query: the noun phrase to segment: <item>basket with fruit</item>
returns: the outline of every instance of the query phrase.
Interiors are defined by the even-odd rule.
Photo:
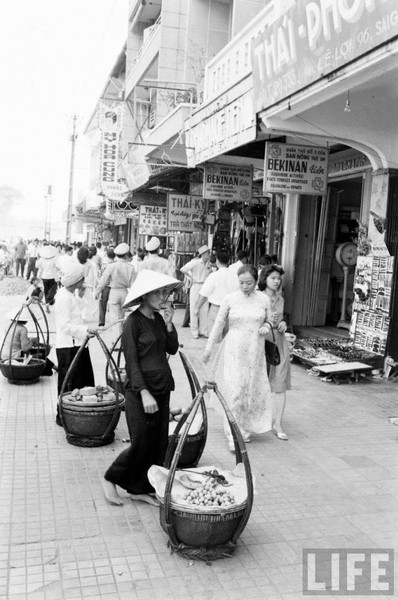
[[[71,364],[65,377],[59,397],[59,415],[66,434],[67,441],[72,445],[90,447],[102,446],[113,442],[115,435],[114,431],[119,421],[122,408],[124,404],[124,397],[118,390],[108,386],[99,385],[72,390],[71,392],[65,392],[68,383],[68,379],[88,341],[86,338]],[[108,349],[99,334],[95,333],[115,379],[120,378],[119,372]],[[122,384],[119,380],[120,388]]]
[[[168,472],[163,494],[157,494],[160,505],[160,524],[169,537],[169,545],[172,550],[188,558],[207,561],[230,556],[235,551],[237,540],[245,527],[251,512],[253,497],[253,481],[245,444],[238,426],[228,406],[215,384],[209,381],[199,392],[179,423],[178,440],[175,448],[170,444],[164,465]],[[187,485],[187,470],[177,470],[190,428],[206,391],[213,389],[225,412],[235,444],[236,470],[240,477],[241,487],[230,487],[233,475],[227,476],[219,469],[195,471],[196,478],[189,477],[191,485]],[[190,490],[177,497],[173,494],[174,484],[176,479]]]

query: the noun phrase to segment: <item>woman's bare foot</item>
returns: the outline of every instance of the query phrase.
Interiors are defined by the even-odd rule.
[[[140,501],[145,502],[154,506],[158,507],[161,505],[160,504],[156,497],[152,495],[148,494],[130,494],[131,499],[135,501]]]
[[[119,505],[123,505],[123,501],[117,492],[116,487],[113,483],[110,482],[103,478],[102,481],[102,485],[106,499],[112,504]]]

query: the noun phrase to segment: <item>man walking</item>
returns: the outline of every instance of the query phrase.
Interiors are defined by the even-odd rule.
[[[25,264],[26,260],[27,248],[26,244],[23,241],[22,237],[20,237],[18,242],[14,248],[15,267],[16,271],[16,277],[21,271],[21,277],[25,276],[24,275]]]
[[[229,266],[229,270],[233,272],[237,275],[239,268],[248,262],[248,256],[247,252],[243,250],[239,250],[237,253],[237,261],[233,263]]]
[[[37,275],[38,270],[36,264],[39,254],[39,247],[38,249],[39,242],[37,238],[28,244],[27,251],[27,257],[28,261],[26,279],[29,280],[32,274],[34,278],[38,276]]]
[[[145,259],[138,264],[139,270],[147,269],[152,270],[169,276],[169,264],[167,260],[159,255],[159,250],[161,242],[157,237],[154,236],[146,243],[145,248],[148,253],[148,256],[144,258]]]
[[[239,280],[235,273],[228,268],[230,256],[227,250],[218,250],[216,254],[216,260],[217,270],[209,274],[209,275],[201,287],[194,311],[195,315],[198,315],[202,307],[207,301],[209,306],[207,315],[208,323],[208,331],[210,332],[213,326],[222,301],[226,295],[238,290],[239,288]]]
[[[190,279],[192,283],[190,289],[190,324],[192,336],[196,339],[200,336],[208,337],[207,316],[207,306],[203,305],[197,314],[195,311],[196,304],[201,288],[209,273],[206,264],[210,257],[210,249],[207,245],[203,245],[198,250],[198,256],[190,261],[180,268],[180,271]]]

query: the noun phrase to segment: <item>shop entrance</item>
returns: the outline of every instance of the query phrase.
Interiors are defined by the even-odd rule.
[[[332,335],[348,336],[348,329],[342,329],[341,324],[344,277],[343,267],[336,261],[336,251],[342,243],[357,241],[358,229],[361,207],[363,180],[360,176],[330,183],[327,196],[323,197],[301,196],[300,201],[297,252],[295,266],[294,289],[294,301],[292,309],[292,324],[295,328],[299,327],[324,328],[318,335],[324,335],[326,327]],[[351,308],[353,297],[353,288],[354,268],[350,268],[347,281],[347,295],[345,315],[348,322],[351,316]],[[309,335],[316,335],[312,331]]]

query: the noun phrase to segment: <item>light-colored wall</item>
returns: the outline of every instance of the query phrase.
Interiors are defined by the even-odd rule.
[[[255,18],[258,13],[268,4],[269,4],[271,0],[238,0],[234,2],[234,6],[232,22],[232,37],[241,31],[251,20]]]

